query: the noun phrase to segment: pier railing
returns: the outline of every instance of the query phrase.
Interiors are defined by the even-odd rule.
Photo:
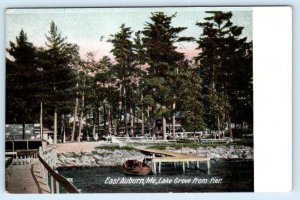
[[[33,161],[37,159],[38,155],[38,149],[35,149],[31,150],[17,150],[14,152],[7,152],[6,151],[5,156],[13,158],[12,160],[12,164],[15,165],[24,165],[29,164]]]
[[[41,172],[43,176],[46,180],[46,182],[49,182],[49,175],[50,177],[50,187],[51,193],[59,193],[59,189],[61,185],[64,188],[67,193],[79,193],[79,190],[63,176],[58,173],[55,169],[56,165],[57,153],[55,148],[51,148],[46,150],[42,150],[40,147],[38,158],[41,164]]]

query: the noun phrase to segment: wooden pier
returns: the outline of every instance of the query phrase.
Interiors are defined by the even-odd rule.
[[[56,166],[57,153],[55,148],[51,148],[43,149],[41,146],[39,150],[28,150],[13,152],[6,153],[7,156],[12,156],[6,160],[6,188],[7,192],[12,193],[59,193],[61,186],[68,193],[79,193],[78,189],[64,177],[55,170]]]
[[[51,193],[50,189],[44,178],[40,167],[40,163],[38,160],[34,160],[33,162],[22,165],[14,165],[10,166],[7,168],[6,177],[6,188],[7,192],[12,193]]]
[[[193,155],[187,154],[178,153],[169,151],[152,149],[137,149],[139,150],[143,153],[152,155],[151,159],[153,164],[152,167],[152,171],[155,175],[158,171],[158,173],[161,173],[161,167],[162,163],[173,163],[175,167],[175,168],[180,164],[182,165],[182,169],[184,173],[186,171],[186,167],[190,167],[190,165],[194,165],[195,168],[199,168],[200,162],[203,162],[207,164],[207,168],[209,172],[210,171],[211,165],[210,158],[206,157],[202,157]]]

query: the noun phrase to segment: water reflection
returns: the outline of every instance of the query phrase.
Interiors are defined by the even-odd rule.
[[[83,168],[63,168],[59,169],[59,173],[69,178],[73,178],[74,185],[84,193],[105,193],[128,192],[141,192],[145,193],[154,192],[222,192],[247,191],[249,192],[254,190],[254,182],[253,161],[241,160],[237,160],[233,161],[221,161],[213,162],[210,170],[208,171],[205,165],[200,165],[200,169],[196,169],[193,167],[188,168],[184,174],[180,167],[175,168],[174,165],[168,164],[162,165],[162,174],[152,174],[144,176],[129,176],[124,174],[121,167],[105,167]],[[112,183],[107,182],[108,178],[116,181]]]

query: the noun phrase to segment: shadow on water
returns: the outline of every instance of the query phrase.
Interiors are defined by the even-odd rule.
[[[169,164],[162,165],[161,174],[152,174],[144,176],[131,176],[124,174],[121,167],[103,167],[81,168],[60,168],[59,173],[69,178],[73,178],[74,185],[84,193],[97,193],[140,192],[144,193],[157,192],[236,192],[250,192],[254,191],[254,170],[253,161],[245,160],[236,160],[224,161],[220,160],[216,162],[212,162],[210,173],[206,170],[206,165],[200,165],[200,169],[195,169],[193,165],[189,167],[184,174],[180,165],[175,169],[173,165]]]

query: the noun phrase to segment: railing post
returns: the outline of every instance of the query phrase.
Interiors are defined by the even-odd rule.
[[[55,181],[56,183],[56,193],[59,194],[60,193],[59,190],[59,182]]]
[[[44,166],[43,172],[44,170],[44,177],[45,175],[47,186],[49,183],[48,184],[49,180],[49,175],[46,168]]]
[[[54,192],[54,183],[53,178],[50,174],[51,179],[50,177],[51,181],[50,179],[51,184],[50,188],[51,190],[52,195]]]
[[[50,157],[51,155],[51,167],[54,168],[54,149],[52,149],[51,152]]]
[[[73,193],[77,193],[80,191],[72,185],[72,181],[68,180],[69,179],[66,180],[63,176],[59,175],[58,171],[54,170],[56,166],[56,160],[57,158],[56,149],[52,148],[44,151],[40,151],[39,154],[39,158],[43,167],[41,167],[41,172],[43,169],[43,174],[46,180],[47,185],[49,186],[51,194],[52,193],[60,193],[59,189],[62,184],[63,188],[69,193],[69,192]],[[49,174],[50,176],[50,181],[49,178]]]
[[[54,165],[56,169],[57,161],[57,151],[58,150],[54,149]]]
[[[55,179],[56,189],[56,193],[59,194],[59,181],[58,183]],[[55,170],[56,173],[59,173],[57,172],[59,171]]]

